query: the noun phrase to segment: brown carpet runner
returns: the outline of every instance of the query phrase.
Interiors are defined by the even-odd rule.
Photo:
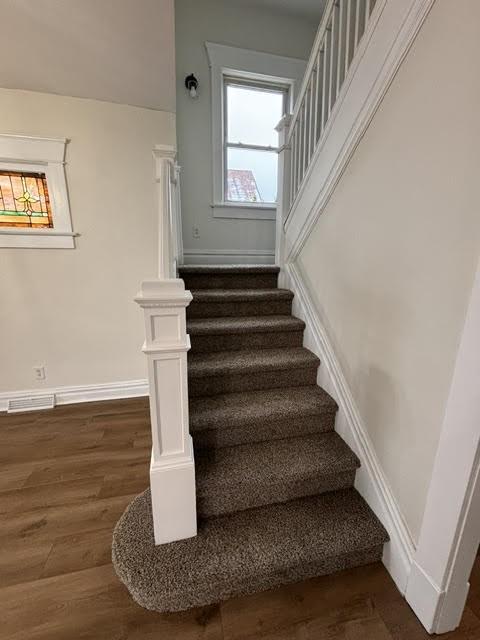
[[[333,430],[337,406],[331,397],[316,385],[318,358],[302,346],[304,323],[291,315],[293,293],[277,288],[278,268],[270,266],[188,266],[179,271],[194,299],[187,309],[187,328],[192,344],[189,360],[190,427],[195,449],[199,527],[198,537],[154,547],[149,490],[137,497],[122,516],[114,532],[113,560],[117,573],[140,605],[160,611],[176,611],[274,587],[282,584],[380,560],[387,537],[385,530],[353,487],[356,469],[360,466],[357,457]]]

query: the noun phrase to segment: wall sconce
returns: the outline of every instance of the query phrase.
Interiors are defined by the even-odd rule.
[[[198,88],[199,84],[198,81],[194,75],[195,74],[191,74],[185,78],[185,86],[189,93],[191,98],[194,99],[198,97]]]

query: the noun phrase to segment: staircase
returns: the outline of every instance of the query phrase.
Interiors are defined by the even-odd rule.
[[[360,461],[333,429],[337,407],[333,399],[316,384],[319,359],[302,346],[304,323],[291,315],[292,292],[277,288],[278,267],[269,266],[181,267],[180,274],[194,298],[187,310],[187,329],[191,339],[188,367],[190,430],[194,441],[198,527],[198,536],[156,547],[153,541],[151,508],[148,491],[136,498],[116,527],[113,554],[116,570],[140,605],[160,611],[174,611],[217,602],[233,596],[265,590],[283,584],[380,560],[387,533],[352,485]]]

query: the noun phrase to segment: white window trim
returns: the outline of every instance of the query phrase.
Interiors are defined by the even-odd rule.
[[[224,151],[223,147],[224,125],[224,76],[283,84],[289,87],[288,108],[292,109],[295,86],[295,78],[302,78],[307,63],[302,60],[207,42],[205,43],[211,74],[212,134],[213,181],[212,206],[213,218],[259,219],[276,220],[276,207],[270,204],[258,205],[251,205],[247,203],[235,204],[224,199]]]
[[[4,170],[19,170],[45,173],[50,197],[54,227],[50,229],[37,229],[0,227],[0,248],[74,248],[74,235],[72,227],[65,172],[65,150],[68,139],[63,139],[0,134],[0,168]]]

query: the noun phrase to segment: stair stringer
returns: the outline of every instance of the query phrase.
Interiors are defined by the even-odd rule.
[[[361,466],[356,475],[355,487],[387,530],[390,540],[384,547],[382,561],[400,591],[404,595],[412,565],[415,549],[413,539],[394,494],[382,469],[373,445],[326,330],[321,321],[298,265],[291,263],[282,266],[281,280],[282,285],[294,292],[293,307],[293,315],[305,321],[304,345],[320,358],[321,364],[318,371],[317,384],[327,391],[337,403],[339,408],[335,424],[335,430],[351,448],[361,461]]]

